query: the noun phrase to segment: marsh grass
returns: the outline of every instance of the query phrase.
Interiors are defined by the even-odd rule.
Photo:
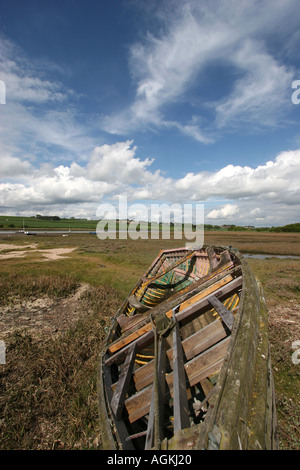
[[[8,273],[2,272],[0,275],[0,306],[9,303],[16,295],[20,299],[44,294],[56,297],[64,297],[74,292],[78,286],[78,282],[69,276],[65,275],[43,274],[36,276],[34,274],[14,273]]]
[[[268,260],[248,260],[252,270],[262,283],[267,303],[269,315],[269,337],[275,387],[278,425],[278,433],[280,449],[300,450],[300,364],[294,364],[292,360],[292,345],[294,341],[300,340],[300,261],[277,259]]]
[[[57,336],[38,341],[25,330],[16,330],[7,341],[7,364],[0,366],[0,449],[101,449],[101,434],[98,421],[96,375],[100,352],[106,334],[105,329],[128,293],[161,249],[183,246],[184,242],[180,240],[110,240],[100,241],[96,236],[84,235],[72,235],[64,238],[57,236],[37,236],[35,240],[40,248],[64,247],[69,246],[78,248],[65,259],[43,262],[29,258],[5,260],[1,261],[0,286],[0,304],[14,303],[15,298],[44,295],[66,298],[74,292],[80,283],[88,283],[90,287],[78,301],[82,314],[68,329]],[[269,311],[269,330],[279,427],[280,449],[299,449],[299,414],[300,366],[291,362],[292,340],[300,340],[299,321],[300,287],[300,261],[278,259],[265,260],[249,260],[252,269],[263,285]],[[287,254],[294,255],[300,254],[300,234],[280,234],[221,232],[208,232],[205,236],[205,243],[236,247],[243,252]],[[10,242],[19,244],[20,237],[11,237]]]
[[[105,326],[110,323],[111,315],[116,311],[119,301],[114,290],[103,288],[91,289],[80,300],[84,314],[70,329],[56,339],[49,338],[47,342],[37,342],[24,331],[16,331],[8,341],[7,354],[8,364],[0,366],[0,418],[1,422],[0,439],[0,449],[101,449],[101,440],[99,431],[96,375],[102,341],[105,337]]]
[[[300,233],[282,233],[248,232],[205,232],[205,243],[212,244],[229,246],[230,245],[239,249],[243,253],[253,253],[285,255],[300,255]]]

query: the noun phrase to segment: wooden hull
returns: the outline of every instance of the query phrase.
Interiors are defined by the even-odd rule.
[[[145,449],[277,449],[276,416],[268,337],[267,313],[262,292],[248,265],[238,251],[219,247],[206,247],[194,250],[184,248],[162,251],[139,281],[115,316],[101,358],[99,372],[99,405],[103,444],[106,449],[140,450]]]

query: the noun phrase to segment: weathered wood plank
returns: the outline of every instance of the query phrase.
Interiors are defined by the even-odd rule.
[[[192,314],[197,313],[200,308],[205,308],[209,305],[209,299],[212,294],[219,298],[222,298],[238,289],[242,286],[242,276],[232,279],[234,278],[228,279],[227,278],[222,279],[223,283],[215,290],[213,284],[212,289],[207,289],[204,291],[208,294],[201,296],[202,292],[194,297],[188,301],[181,304],[179,311],[176,315],[177,320],[184,323],[191,320]],[[193,299],[193,302],[189,301]]]
[[[125,405],[129,414],[129,419],[131,423],[144,416],[149,412],[151,396],[152,387],[151,385],[139,392],[134,396],[125,401]],[[223,359],[220,360],[213,364],[205,368],[199,372],[199,381],[216,373],[222,368]],[[171,397],[170,390],[166,394],[166,398]],[[172,387],[171,390],[172,393]]]
[[[211,375],[219,370],[227,349],[230,336],[185,364],[185,371],[187,375],[189,386],[193,386],[203,379]],[[124,401],[129,415],[130,422],[133,422],[149,412],[152,388],[151,384],[133,396]],[[165,377],[168,385],[170,394],[173,398],[173,372],[172,372]]]
[[[148,314],[144,314],[135,314],[134,316],[130,317],[127,316],[123,314],[118,317],[117,321],[120,326],[122,333],[123,333],[136,326],[145,319]]]
[[[153,343],[154,333],[152,329],[149,331],[137,338],[131,343],[119,351],[118,351],[113,355],[111,357],[107,357],[105,360],[105,364],[109,366],[110,366],[115,363],[119,364],[123,361],[127,354],[128,350],[131,346],[133,344],[137,344],[138,348],[138,350],[140,350],[152,343]]]
[[[145,444],[145,450],[150,450],[154,445],[155,441],[155,437],[161,441],[163,437],[164,412],[165,398],[165,393],[166,383],[165,378],[166,364],[166,360],[165,339],[160,336],[158,344],[157,378],[157,394],[155,387],[155,381],[152,391],[152,396],[149,416],[148,423],[146,439]]]
[[[208,298],[210,294],[221,295],[225,295],[242,284],[242,276],[235,279],[230,275],[224,277],[219,281],[203,291],[197,294],[180,305],[179,312],[175,315],[178,321],[188,320],[190,316],[199,310],[208,306],[209,305]],[[109,348],[110,353],[116,352],[125,347],[145,334],[151,331],[152,327],[150,322],[144,326],[131,334],[111,345]],[[116,361],[114,360],[120,360],[118,355],[107,359],[105,364],[110,365]],[[165,313],[168,318],[171,318],[172,314],[172,310],[170,310]],[[203,301],[203,304],[200,302]]]
[[[218,266],[219,260],[215,251],[212,247],[208,247],[207,252],[209,258],[210,266],[211,271],[212,271]]]
[[[125,401],[127,391],[129,383],[131,378],[137,349],[137,345],[135,344],[128,353],[127,357],[125,361],[123,369],[121,373],[115,389],[114,394],[111,401],[111,408],[117,420],[120,419],[123,409]]]
[[[138,330],[130,334],[116,343],[110,346],[109,349],[110,353],[114,353],[115,352],[127,345],[131,343],[136,339],[140,337],[151,330],[152,327],[150,322]]]
[[[215,293],[219,289],[234,280],[233,276],[230,274],[228,274],[222,278],[205,289],[186,300],[182,302],[180,306],[180,310],[183,310],[190,306],[196,302],[206,297],[210,294]],[[109,352],[113,353],[117,351],[133,341],[151,329],[151,325],[150,321],[148,323],[139,329],[115,342],[109,346]],[[173,313],[173,309],[170,309],[165,313],[168,318],[171,318]]]
[[[213,295],[208,298],[209,303],[215,308],[215,309],[219,314],[223,321],[230,331],[232,330],[234,319],[232,312],[228,310],[216,296]]]
[[[226,332],[220,320],[217,319],[200,330],[196,332],[189,337],[182,341],[182,345],[186,359],[187,360],[191,359],[205,350],[211,347],[218,342],[223,339],[227,336]],[[173,354],[173,350],[169,349],[167,352],[168,358],[172,368]]]
[[[208,350],[194,358],[185,365],[185,369],[187,374],[190,386],[197,384],[202,378],[202,370],[224,358],[231,337],[228,337],[223,340]],[[171,376],[169,380],[173,379]]]
[[[175,321],[175,325],[173,329],[173,391],[174,399],[173,403],[174,423],[174,433],[189,426],[189,413],[187,395],[186,378],[184,366],[183,351],[178,323],[176,320],[175,312],[173,312],[173,320]]]
[[[123,449],[126,450],[135,450],[132,442],[127,440],[129,434],[127,429],[123,420],[116,420],[115,425],[117,432],[120,438],[124,442]],[[112,381],[110,368],[104,365],[103,365],[101,371],[103,375],[103,383],[106,395],[110,403],[113,395],[112,390]],[[110,427],[107,419],[103,417],[108,415],[102,411],[100,414],[103,419],[103,426],[107,431],[110,437]],[[104,410],[106,406],[103,399],[99,405],[100,410]],[[109,443],[110,448],[114,448],[113,438],[110,444]],[[104,435],[106,434],[104,430]]]
[[[206,326],[182,342],[183,351],[187,360],[189,360],[215,344],[226,337],[226,332],[220,320],[215,320],[214,322]],[[138,391],[147,386],[153,381],[154,362],[153,360],[136,370],[134,374],[135,387]],[[173,368],[173,348],[167,349],[167,355],[171,368]]]

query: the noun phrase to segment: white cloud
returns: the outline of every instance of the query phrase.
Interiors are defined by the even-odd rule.
[[[183,194],[187,193],[195,199],[204,200],[208,197],[226,197],[232,199],[236,199],[254,197],[262,199],[271,199],[279,202],[285,200],[287,201],[292,199],[298,202],[300,194],[300,185],[298,175],[300,172],[300,150],[290,151],[280,153],[275,159],[255,168],[229,165],[217,171],[213,172],[188,173],[186,176],[176,181],[175,186],[179,193]]]
[[[294,73],[285,66],[279,63],[258,44],[253,40],[248,40],[244,44],[236,53],[231,56],[232,65],[244,72],[244,76],[236,82],[233,92],[220,103],[216,103],[216,122],[219,127],[223,127],[226,125],[241,123],[241,121],[253,123],[257,122],[261,126],[265,126],[276,125],[278,121],[278,111],[287,107],[288,100],[290,95],[290,89]]]
[[[227,219],[227,218],[231,219],[239,213],[239,209],[237,205],[227,204],[225,206],[220,209],[215,209],[208,213],[206,216],[207,219]]]
[[[32,173],[33,168],[30,162],[26,160],[21,160],[20,158],[5,154],[3,155],[0,154],[0,178],[11,178],[15,179],[19,177],[24,178],[25,175]]]
[[[60,154],[68,158],[70,154],[77,155],[79,159],[85,157],[86,152],[90,151],[95,145],[93,140],[88,136],[88,117],[84,123],[82,115],[78,120],[78,113],[70,102],[76,102],[76,94],[62,85],[59,81],[44,77],[50,75],[51,64],[47,64],[48,70],[42,60],[39,65],[28,58],[24,52],[12,42],[0,37],[0,79],[5,82],[6,94],[6,105],[1,107],[0,136],[0,149],[1,153],[27,154],[29,158],[35,158],[32,156],[42,154],[44,159],[54,158],[53,148],[59,149]]]
[[[272,126],[281,121],[283,111],[287,108],[286,104],[294,72],[279,60],[280,51],[274,56],[268,43],[269,37],[289,34],[281,25],[290,20],[291,36],[298,28],[297,23],[289,18],[295,14],[298,5],[296,0],[274,0],[270,11],[270,2],[266,1],[243,2],[236,0],[205,2],[187,0],[173,3],[173,10],[167,9],[164,26],[156,35],[148,33],[144,40],[133,45],[130,50],[130,67],[136,89],[135,99],[128,108],[119,113],[106,117],[103,121],[103,126],[108,132],[124,134],[133,129],[144,129],[148,127],[173,127],[199,141],[205,143],[212,142],[212,133],[207,126],[192,122],[193,116],[185,123],[178,115],[178,121],[168,118],[167,106],[181,102],[189,102],[188,91],[198,82],[201,90],[202,77],[212,64],[220,64],[227,69],[235,72],[230,92],[214,102],[203,100],[197,107],[193,102],[194,114],[205,117],[203,111],[209,108],[215,115],[215,122],[211,128],[222,129],[245,121],[255,126]],[[220,75],[220,89],[224,78]]]
[[[261,208],[257,207],[258,208],[251,209],[249,215],[250,213],[250,216],[256,217],[261,218],[259,217],[263,214],[263,210],[262,212]]]
[[[112,145],[105,145],[95,148],[87,165],[87,175],[93,180],[103,180],[113,182],[122,182],[122,184],[135,184],[142,185],[145,181],[145,176],[148,174],[147,169],[153,161],[147,158],[143,161],[135,157],[136,147],[131,147],[133,141],[127,141],[125,142],[119,142]]]
[[[95,217],[97,204],[107,201],[118,201],[118,196],[122,195],[127,197],[130,204],[140,202],[148,205],[152,202],[175,204],[203,202],[207,207],[206,218],[218,224],[225,223],[270,225],[297,220],[300,209],[300,150],[283,152],[273,159],[258,167],[228,165],[214,172],[189,173],[179,180],[162,175],[160,171],[151,171],[152,158],[140,159],[137,155],[137,149],[131,140],[95,148],[85,165],[73,162],[69,165],[60,165],[54,168],[48,165],[34,166],[25,159],[21,159],[11,156],[1,157],[3,173],[7,175],[0,187],[0,203],[4,210],[12,209],[27,212],[31,207],[33,212],[58,211],[72,211],[71,215],[85,212],[87,217]],[[11,177],[17,166],[19,170],[18,178]],[[65,207],[60,210],[59,203]]]
[[[6,86],[7,102],[28,102],[38,104],[50,101],[61,101],[66,99],[68,93],[58,81],[50,81],[42,77],[42,73],[24,55],[23,51],[10,41],[1,37],[0,44],[0,55],[1,79],[5,82]]]

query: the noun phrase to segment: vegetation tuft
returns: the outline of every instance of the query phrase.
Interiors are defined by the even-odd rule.
[[[74,292],[78,286],[78,282],[72,278],[66,275],[43,274],[36,276],[28,273],[25,277],[22,273],[2,273],[0,275],[0,306],[8,303],[17,296],[21,299],[44,294],[56,297],[65,297]]]
[[[100,348],[105,337],[105,326],[110,323],[111,316],[116,310],[119,301],[114,291],[103,288],[91,289],[80,300],[84,314],[75,325],[56,339],[49,338],[46,342],[38,342],[25,331],[17,331],[9,338],[6,354],[9,363],[0,366],[0,448],[8,450],[17,449],[101,449],[101,438],[99,430],[97,399],[97,369]]]

